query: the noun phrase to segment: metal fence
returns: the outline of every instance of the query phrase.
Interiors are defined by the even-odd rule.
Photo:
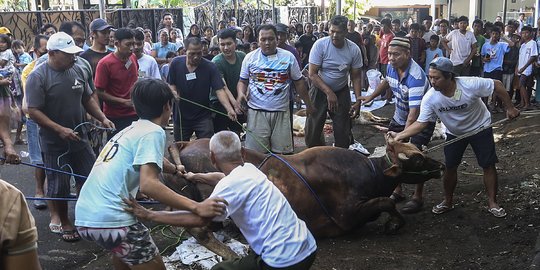
[[[77,21],[86,26],[87,37],[89,31],[88,26],[92,20],[99,17],[99,11],[93,9],[89,10],[50,11],[5,12],[0,13],[0,26],[4,26],[10,29],[15,38],[23,40],[29,48],[33,42],[33,37],[38,33],[43,24],[51,23],[58,27],[62,22],[69,21]],[[168,12],[172,14],[175,22],[175,27],[183,29],[183,9],[177,8],[175,9],[122,9],[108,10],[106,13],[106,20],[112,25],[117,28],[124,27],[141,27],[151,29],[154,33],[160,28],[162,14]]]

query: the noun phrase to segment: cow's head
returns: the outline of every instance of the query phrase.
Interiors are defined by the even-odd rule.
[[[424,155],[417,147],[410,143],[403,143],[395,140],[391,137],[387,135],[386,140],[387,145],[386,152],[389,159],[392,164],[392,166],[384,171],[385,176],[399,177],[400,182],[411,184],[421,183],[433,178],[440,178],[444,169],[444,165],[441,163]]]

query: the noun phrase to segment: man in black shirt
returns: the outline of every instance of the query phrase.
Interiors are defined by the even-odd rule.
[[[396,19],[392,20],[392,30],[394,33],[396,37],[405,37],[407,34],[407,32],[403,31],[401,27],[401,22],[399,19]]]
[[[113,27],[104,20],[100,18],[97,18],[90,23],[90,29],[92,37],[92,46],[87,50],[80,54],[80,56],[89,62],[92,69],[93,78],[95,77],[95,73],[98,62],[104,57],[111,52],[105,47],[109,44],[109,37],[110,31]]]

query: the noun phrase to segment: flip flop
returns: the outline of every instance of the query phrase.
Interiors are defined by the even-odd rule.
[[[75,242],[80,240],[81,238],[79,234],[76,229],[72,229],[74,230],[64,230],[61,237],[65,242]]]
[[[50,232],[57,234],[62,234],[63,232],[63,230],[61,224],[57,224],[51,223],[49,225]]]
[[[47,203],[45,201],[41,200],[34,200],[33,203],[34,208],[38,210],[42,210],[47,208]],[[43,198],[42,194],[41,196],[36,195],[36,198]]]
[[[488,212],[492,214],[494,217],[501,218],[505,217],[507,214],[503,208],[501,207],[497,208],[492,208],[488,209]]]
[[[406,199],[405,198],[403,195],[402,195],[395,192],[394,191],[390,197],[395,203],[398,203]]]
[[[441,203],[437,205],[432,208],[432,213],[437,214],[441,214],[445,213],[454,209],[454,207],[453,205],[449,206],[446,205],[445,202],[441,202]]]
[[[423,201],[416,199],[411,199],[401,208],[401,212],[408,214],[416,213],[420,211],[422,211],[421,210],[423,206]]]

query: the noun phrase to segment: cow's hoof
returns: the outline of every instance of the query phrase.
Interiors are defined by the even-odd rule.
[[[385,225],[385,233],[388,234],[396,234],[398,231],[405,223],[403,220],[396,218],[392,218],[386,222]]]

